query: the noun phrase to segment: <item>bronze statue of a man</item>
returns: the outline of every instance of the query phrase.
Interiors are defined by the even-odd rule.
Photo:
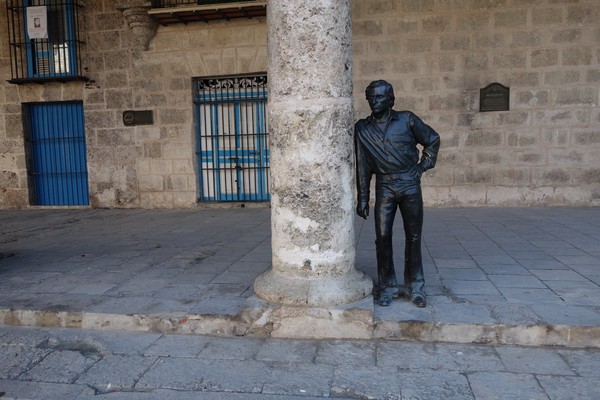
[[[435,166],[440,143],[440,136],[411,111],[393,111],[394,97],[393,86],[384,80],[370,82],[365,95],[373,114],[355,123],[355,140],[358,202],[356,211],[359,216],[366,219],[369,214],[370,183],[372,176],[376,176],[375,222],[376,228],[376,245],[378,280],[374,292],[376,301],[382,306],[390,306],[393,297],[399,296],[400,289],[397,283],[393,260],[392,237],[392,228],[398,207],[403,221],[405,236],[405,259],[404,278],[405,294],[416,307],[425,307],[427,303],[424,288],[424,277],[421,252],[421,238],[423,218],[423,203],[420,183],[423,172]],[[417,144],[423,147],[420,155]]]

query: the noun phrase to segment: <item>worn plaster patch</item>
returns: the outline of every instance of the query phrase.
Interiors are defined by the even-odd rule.
[[[303,217],[299,216],[291,210],[286,208],[281,207],[277,211],[281,218],[282,219],[289,222],[294,228],[306,233],[311,229],[319,229],[320,224],[315,221],[308,218]]]

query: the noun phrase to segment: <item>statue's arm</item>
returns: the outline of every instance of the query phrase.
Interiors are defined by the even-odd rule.
[[[372,172],[366,159],[365,153],[362,145],[360,142],[358,135],[358,128],[355,126],[355,144],[356,166],[357,201],[356,213],[365,220],[369,214],[370,182],[372,176]]]
[[[438,133],[432,128],[421,120],[418,116],[411,114],[410,119],[410,127],[415,137],[417,142],[423,146],[423,149],[420,160],[416,167],[416,173],[421,174],[429,169],[434,168],[436,163],[441,141]]]

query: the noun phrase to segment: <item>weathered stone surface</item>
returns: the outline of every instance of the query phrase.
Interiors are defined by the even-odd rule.
[[[523,52],[518,52],[512,51],[510,52],[498,53],[494,55],[493,61],[494,65],[500,68],[525,68],[527,60],[527,55]]]
[[[596,105],[598,102],[598,88],[582,87],[575,87],[577,88],[562,89],[557,92],[557,96],[556,101],[558,106],[586,105]]]
[[[497,28],[514,28],[521,27],[527,23],[527,14],[522,12],[521,10],[509,10],[507,11],[498,11],[494,13],[494,26]]]
[[[349,98],[352,93],[352,70],[351,47],[352,36],[350,10],[346,1],[325,3],[309,1],[289,4],[274,1],[269,3],[268,24],[270,40],[269,44],[270,102],[277,103],[286,99]]]
[[[363,35],[372,36],[380,35],[383,33],[383,29],[381,23],[376,21],[366,21],[364,22],[355,24],[353,28],[356,32]]]
[[[85,354],[85,349],[80,352],[70,348],[64,351],[61,350],[53,352],[46,357],[39,363],[30,370],[21,375],[21,379],[30,381],[35,380],[57,383],[70,383],[75,381],[84,372],[100,359],[100,354]],[[56,367],[57,363],[60,367]]]
[[[558,64],[558,59],[559,55],[558,50],[554,49],[543,49],[541,50],[536,50],[532,51],[531,56],[531,67],[534,68],[546,67],[553,66]]]
[[[466,146],[480,147],[481,146],[491,146],[498,145],[502,144],[504,140],[503,137],[504,135],[500,132],[472,132],[467,136],[465,143]]]
[[[549,92],[541,90],[540,91],[534,90],[524,91],[515,93],[516,101],[516,106],[522,108],[536,108],[543,107],[547,105],[549,100]]]
[[[259,296],[271,302],[285,304],[319,306],[351,303],[368,296],[372,286],[371,279],[354,268],[354,195],[352,115],[352,81],[350,6],[348,1],[326,3],[311,1],[284,3],[274,1],[269,3],[269,66],[270,73],[269,124],[271,132],[271,150],[272,268],[256,279],[254,289]]]
[[[559,8],[555,8],[547,7],[549,8],[539,10],[532,15],[532,21],[534,25],[556,25],[561,23],[563,19],[563,11]]]
[[[40,362],[49,352],[49,350],[22,347],[6,347],[4,346],[0,348],[0,379],[14,379]]]
[[[469,380],[473,393],[477,398],[484,399],[493,399],[500,391],[504,397],[511,398],[518,398],[523,397],[531,399],[542,399],[547,397],[533,376],[528,375],[503,372],[477,372],[469,375]]]
[[[131,355],[125,356],[111,354],[106,356],[95,364],[77,379],[77,383],[91,386],[101,393],[108,393],[115,390],[132,389],[139,379],[156,361],[158,357],[154,356],[135,356]]]
[[[317,338],[356,338],[367,339],[372,337],[372,330],[374,325],[373,314],[373,304],[372,297],[368,298],[349,306],[320,308],[285,306],[274,308],[271,315],[272,325],[271,337]]]

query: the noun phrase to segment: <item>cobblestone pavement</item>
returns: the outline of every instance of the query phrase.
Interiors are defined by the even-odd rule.
[[[0,327],[0,399],[109,399],[113,400],[226,399],[278,399],[311,400],[325,398],[358,399],[409,399],[413,400],[464,399],[600,399],[600,350],[555,348],[424,343],[381,340],[303,340],[250,337],[226,337],[171,335],[155,333],[101,332],[81,329]]]
[[[0,210],[0,324],[38,326],[98,328],[119,323],[124,330],[156,330],[161,323],[168,329],[181,328],[180,333],[187,333],[185,325],[171,323],[174,316],[192,316],[199,329],[220,321],[217,329],[198,332],[212,335],[223,329],[239,335],[247,327],[239,323],[241,310],[254,302],[252,286],[255,278],[271,266],[270,209],[248,207],[240,209],[146,210],[110,209],[50,209]],[[413,307],[405,300],[395,300],[389,308],[374,306],[373,311],[378,337],[417,339],[425,341],[453,341],[528,345],[532,344],[600,347],[600,208],[536,208],[427,208],[425,212],[423,254],[429,306],[424,310]],[[356,267],[375,278],[374,222],[356,218]],[[395,256],[398,275],[402,276],[403,239],[402,226],[399,220],[395,225]]]
[[[316,399],[320,398],[433,400],[440,399],[599,399],[600,391],[600,208],[533,208],[427,209],[424,231],[424,259],[429,306],[421,310],[397,299],[388,308],[373,306],[377,334],[386,326],[393,327],[369,340],[314,340],[280,339],[232,330],[216,335],[170,335],[191,315],[202,328],[217,320],[232,321],[253,298],[252,283],[270,264],[269,209],[221,210],[0,210],[0,391],[0,400],[11,399],[234,399]],[[373,221],[357,220],[357,267],[375,277]],[[402,265],[402,224],[396,224],[396,265]],[[419,325],[438,335],[420,336],[408,328]],[[172,325],[155,325],[150,317],[163,314]],[[513,340],[536,346],[527,347],[498,345]],[[96,330],[85,329],[86,316],[92,316]],[[79,323],[79,329],[64,329],[65,325]],[[549,341],[563,346],[545,347]],[[135,324],[146,317],[148,324]]]

